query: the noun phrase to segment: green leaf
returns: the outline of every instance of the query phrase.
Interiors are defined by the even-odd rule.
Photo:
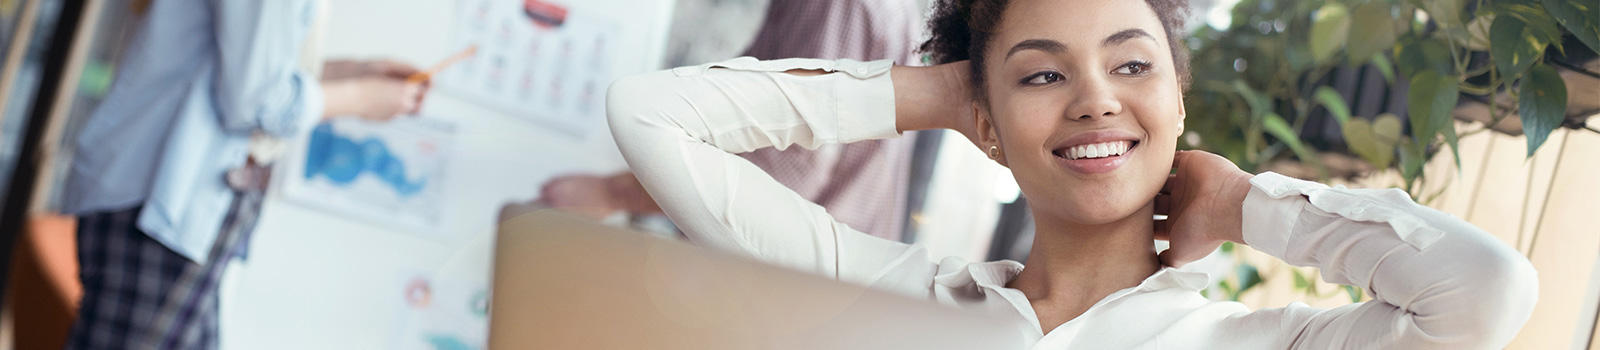
[[[1256,267],[1249,264],[1240,264],[1236,269],[1236,273],[1238,278],[1240,287],[1238,291],[1242,293],[1256,286],[1261,282],[1261,278]]]
[[[1557,21],[1594,52],[1600,52],[1600,13],[1597,4],[1592,0],[1583,1],[1579,0],[1544,0],[1544,7],[1547,13]]]
[[[1349,296],[1352,303],[1360,302],[1364,294],[1364,293],[1361,289],[1354,286],[1348,285],[1343,285],[1343,287]]]
[[[1428,13],[1430,18],[1442,28],[1454,28],[1461,25],[1461,12],[1464,7],[1460,0],[1428,0],[1422,2],[1421,7]]]
[[[1373,134],[1373,138],[1376,143],[1377,151],[1384,155],[1382,166],[1387,167],[1389,163],[1392,159],[1397,145],[1401,140],[1402,124],[1399,117],[1391,113],[1383,113],[1376,117],[1372,124]]]
[[[1395,115],[1388,113],[1383,113],[1371,122],[1361,119],[1353,119],[1342,127],[1347,146],[1358,155],[1374,166],[1380,168],[1388,168],[1393,160],[1396,144],[1398,143],[1401,130],[1401,123]]]
[[[1351,116],[1346,102],[1340,94],[1334,89],[1328,86],[1319,86],[1314,93],[1314,99],[1342,124],[1350,120]]]
[[[1235,80],[1233,83],[1236,91],[1245,99],[1250,108],[1251,114],[1254,118],[1263,115],[1271,111],[1272,107],[1271,101],[1266,97],[1257,92],[1252,88],[1243,80]]]
[[[1363,64],[1375,54],[1391,48],[1397,39],[1397,35],[1393,25],[1394,20],[1391,15],[1392,6],[1386,2],[1369,2],[1357,6],[1353,11],[1351,24],[1347,41],[1348,57],[1356,64]]]
[[[1523,80],[1519,92],[1518,110],[1527,140],[1527,156],[1532,157],[1534,153],[1545,141],[1550,133],[1559,126],[1565,117],[1567,94],[1564,82],[1557,71],[1548,64],[1534,65]]]
[[[1447,119],[1444,125],[1440,125],[1438,129],[1443,136],[1447,145],[1451,148],[1453,158],[1457,170],[1461,169],[1461,161],[1458,143],[1458,136],[1453,122]]]
[[[1350,21],[1348,9],[1343,5],[1331,2],[1317,10],[1313,18],[1309,44],[1314,60],[1319,63],[1326,62],[1344,46],[1349,33]]]
[[[1411,183],[1421,172],[1422,167],[1425,163],[1427,159],[1426,154],[1426,145],[1414,139],[1403,137],[1399,143],[1401,152],[1400,151],[1401,174],[1406,183]]]
[[[1288,63],[1288,67],[1291,71],[1296,72],[1305,71],[1311,68],[1314,64],[1318,63],[1313,56],[1311,48],[1310,42],[1301,40],[1286,40],[1286,48],[1283,54],[1284,61]],[[1299,34],[1301,31],[1289,29],[1292,33]]]
[[[1352,119],[1342,124],[1341,127],[1345,142],[1348,148],[1354,153],[1376,167],[1382,168],[1387,166],[1389,160],[1380,160],[1381,155],[1376,149],[1376,143],[1374,140],[1371,123],[1364,119]]]
[[[1559,43],[1561,36],[1561,32],[1555,20],[1547,12],[1534,8],[1538,4],[1530,2],[1497,2],[1491,5],[1491,12],[1520,19],[1525,24],[1532,34],[1546,43]]]
[[[1220,249],[1221,249],[1223,253],[1230,253],[1234,250],[1234,245],[1230,242],[1225,242],[1221,245]]]
[[[1490,51],[1490,41],[1489,37],[1490,27],[1496,16],[1493,14],[1486,14],[1486,15],[1475,18],[1466,25],[1465,40],[1461,43],[1469,49],[1476,51]]]
[[[1490,51],[1492,60],[1501,74],[1506,80],[1510,80],[1518,76],[1530,66],[1543,52],[1548,42],[1533,33],[1532,29],[1519,16],[1501,15],[1495,18],[1491,25],[1490,32]]]
[[[1321,175],[1326,176],[1327,172],[1320,160],[1312,150],[1308,148],[1302,143],[1297,134],[1283,118],[1275,113],[1269,113],[1264,117],[1262,125],[1263,130],[1277,138],[1292,150],[1295,154],[1302,162],[1312,166],[1318,170]]]
[[[1451,72],[1455,70],[1447,43],[1441,40],[1431,39],[1422,39],[1410,45],[1398,45],[1396,50],[1397,64],[1400,73],[1407,77],[1412,77],[1425,70],[1432,70],[1438,72]]]
[[[1370,63],[1379,70],[1379,72],[1384,76],[1386,83],[1393,84],[1395,81],[1395,73],[1391,63],[1385,55],[1381,53],[1374,55],[1371,59]]]
[[[1303,290],[1308,288],[1311,283],[1299,270],[1291,269],[1294,281],[1294,288],[1297,290]]]
[[[1411,79],[1407,100],[1408,114],[1412,128],[1412,137],[1425,146],[1431,143],[1440,128],[1451,125],[1450,116],[1459,97],[1459,82],[1452,76],[1443,76],[1433,71],[1423,71]]]

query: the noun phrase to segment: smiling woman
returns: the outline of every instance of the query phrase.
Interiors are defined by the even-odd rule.
[[[1051,348],[1494,348],[1504,346],[1529,317],[1537,288],[1532,267],[1518,253],[1468,223],[1418,205],[1398,190],[1347,190],[1266,173],[1252,176],[1213,153],[1174,151],[1186,117],[1182,101],[1189,74],[1181,38],[1182,1],[1052,0],[940,0],[930,24],[934,37],[921,47],[942,65],[924,68],[894,67],[890,63],[801,59],[762,61],[743,58],[623,78],[612,86],[607,100],[611,126],[623,154],[650,194],[694,242],[752,255],[769,262],[964,308],[998,310],[1023,324],[1028,342]],[[902,131],[949,128],[962,132],[999,164],[1009,167],[1029,202],[1038,232],[1026,264],[1010,261],[970,262],[955,258],[934,259],[924,247],[876,239],[835,221],[827,212],[785,188],[734,153],[769,147],[806,146],[895,137]],[[1243,243],[1296,265],[1320,267],[1324,280],[1363,287],[1374,300],[1332,310],[1298,305],[1253,311],[1238,303],[1208,301],[1197,292],[1207,284],[1206,275],[1173,269],[1207,254],[1224,242]],[[1157,255],[1154,239],[1170,240],[1172,248]]]

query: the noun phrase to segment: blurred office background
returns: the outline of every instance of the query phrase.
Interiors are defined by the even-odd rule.
[[[1600,224],[1600,83],[1595,5],[1578,0],[1546,0],[1540,3],[1485,1],[1379,1],[1194,0],[1190,41],[1197,80],[1187,99],[1191,116],[1183,146],[1224,154],[1250,172],[1270,171],[1352,187],[1399,187],[1426,205],[1465,218],[1527,255],[1540,272],[1539,305],[1511,349],[1576,349],[1600,346]],[[440,144],[446,152],[431,158],[435,205],[394,209],[347,198],[318,197],[314,184],[279,182],[269,196],[247,264],[236,264],[223,284],[222,345],[226,348],[396,348],[419,330],[433,329],[430,311],[407,307],[405,289],[418,280],[468,296],[487,289],[496,213],[502,204],[538,198],[540,184],[556,176],[575,173],[611,173],[625,169],[595,104],[596,89],[617,76],[738,56],[750,42],[768,9],[765,0],[612,0],[548,1],[570,8],[569,37],[529,28],[503,27],[497,16],[517,0],[330,0],[323,52],[328,57],[393,58],[426,67],[473,43],[532,40],[540,46],[525,51],[480,47],[479,58],[443,72],[416,122],[393,127],[348,124],[355,136],[398,135]],[[106,92],[137,18],[136,1],[0,0],[0,232],[0,274],[6,301],[0,309],[0,349],[59,348],[73,319],[78,295],[73,217],[58,214],[60,192],[75,130]],[[931,136],[916,144],[904,241],[928,245],[935,255],[981,260],[1024,258],[1033,233],[1026,206],[1010,176],[957,135]],[[1368,298],[1358,290],[1320,281],[1314,269],[1292,267],[1244,247],[1227,246],[1190,268],[1213,274],[1208,298],[1241,301],[1257,309],[1295,301],[1328,308]],[[398,223],[384,218],[383,209],[422,215],[426,220]],[[590,78],[519,77],[512,72],[583,75]],[[483,321],[469,319],[461,332],[470,335]],[[1537,99],[1559,89],[1564,100]]]

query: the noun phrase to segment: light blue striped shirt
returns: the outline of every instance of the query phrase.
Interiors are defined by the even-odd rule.
[[[315,18],[317,8],[313,0],[157,0],[152,3],[122,59],[117,76],[102,104],[89,116],[78,138],[64,197],[64,211],[76,214],[122,210],[143,205],[136,225],[150,237],[194,261],[205,263],[235,194],[224,182],[225,171],[245,163],[252,134],[258,132],[285,138],[305,132],[320,119],[324,107],[318,79],[298,68],[301,45]]]

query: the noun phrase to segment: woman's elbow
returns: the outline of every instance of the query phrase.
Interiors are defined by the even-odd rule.
[[[1500,289],[1498,308],[1493,316],[1505,318],[1513,333],[1523,325],[1529,319],[1537,302],[1539,293],[1539,278],[1533,265],[1527,258],[1511,249],[1504,249],[1502,254],[1496,254],[1497,266],[1489,279],[1490,288],[1496,288]]]
[[[1463,289],[1466,293],[1457,295],[1463,312],[1471,313],[1463,319],[1473,324],[1471,335],[1480,338],[1481,344],[1502,346],[1510,341],[1530,318],[1538,298],[1538,276],[1532,264],[1519,252],[1503,245],[1497,240],[1493,240],[1493,244],[1472,260],[1476,262],[1467,266],[1460,272],[1465,274]]]
[[[608,123],[614,135],[619,142],[626,139],[625,135],[635,132],[637,128],[650,124],[646,118],[659,113],[658,101],[669,89],[665,89],[665,77],[658,72],[652,72],[627,76],[614,81],[607,90],[606,107]]]

